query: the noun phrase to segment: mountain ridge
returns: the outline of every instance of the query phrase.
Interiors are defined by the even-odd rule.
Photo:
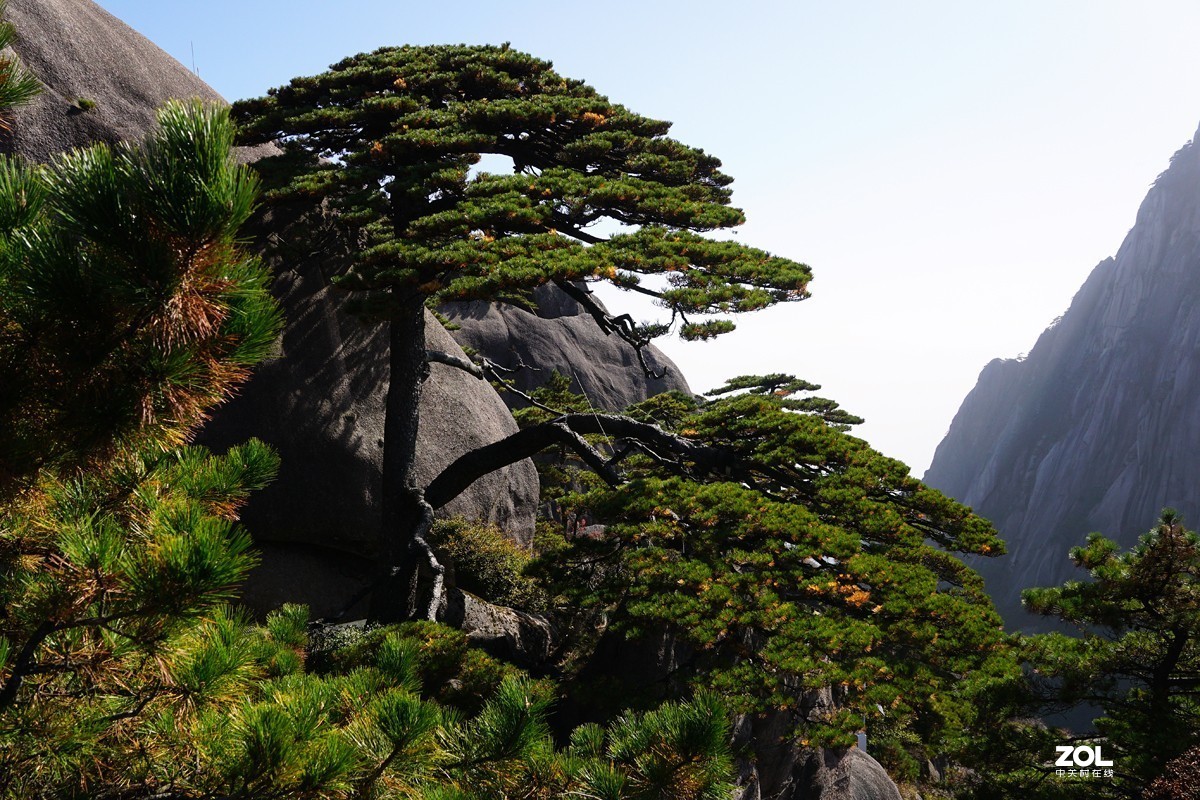
[[[1066,554],[1096,529],[1128,546],[1150,527],[1162,506],[1178,507],[1193,522],[1200,521],[1200,405],[1190,399],[1200,395],[1200,239],[1200,150],[1191,141],[1175,153],[1168,167],[1152,185],[1117,255],[1099,262],[1076,294],[1065,314],[1043,332],[1025,360],[997,359],[988,364],[963,402],[923,479],[992,520],[1010,546],[1007,558],[976,562],[1008,623],[1020,626],[1030,622],[1020,613],[1020,589],[1055,584],[1080,576]]]

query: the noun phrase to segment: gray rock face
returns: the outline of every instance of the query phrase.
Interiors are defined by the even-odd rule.
[[[129,27],[89,0],[8,0],[5,17],[15,25],[18,37],[14,49],[24,63],[44,83],[44,91],[30,106],[17,110],[12,132],[0,146],[4,152],[16,152],[36,161],[45,161],[58,152],[100,141],[112,143],[142,137],[154,124],[156,109],[169,99],[197,97],[214,102],[223,102],[218,94],[194,74]],[[94,107],[85,111],[77,104],[80,99],[94,101]]]
[[[739,717],[734,728],[734,749],[754,754],[752,758],[739,760],[736,800],[902,800],[899,790],[879,763],[860,749],[832,750],[800,746],[792,734],[797,718],[810,718],[813,713],[827,713],[835,707],[833,693],[826,689],[804,695],[796,711]]]
[[[957,414],[924,479],[992,520],[1008,544],[1009,556],[977,563],[1000,610],[1012,626],[1027,626],[1035,622],[1020,610],[1019,592],[1026,587],[1055,585],[1083,575],[1068,560],[1068,550],[1097,529],[1127,547],[1152,526],[1163,506],[1176,506],[1191,525],[1200,524],[1200,289],[1200,147],[1189,144],[1177,152],[1140,207],[1135,224],[1115,256],[1098,264],[1060,320],[1044,332],[1025,361],[995,360],[986,367]]]
[[[677,366],[653,345],[646,350],[647,362],[659,372],[667,370],[660,380],[646,377],[631,346],[614,335],[606,335],[576,301],[551,284],[535,290],[536,314],[514,306],[479,302],[447,304],[443,310],[452,321],[461,327],[452,334],[461,345],[470,347],[503,366],[531,365],[512,376],[511,380],[521,391],[528,391],[545,382],[554,370],[573,378],[573,391],[582,391],[597,409],[617,410],[664,391],[677,390],[691,392]]]
[[[281,543],[257,540],[255,548],[261,562],[251,571],[241,589],[238,601],[261,619],[284,602],[300,603],[308,606],[311,620],[330,618],[345,613],[345,619],[361,619],[367,616],[370,601],[365,597],[347,609],[351,600],[365,593],[374,571],[372,561],[364,557],[320,547],[293,542]]]
[[[252,497],[242,517],[258,539],[282,542],[300,542],[361,554],[371,554],[379,547],[379,507],[385,403],[388,383],[387,336],[383,326],[368,326],[341,310],[345,298],[329,286],[329,276],[340,273],[347,253],[336,245],[310,252],[294,246],[307,223],[273,211],[263,224],[278,244],[270,256],[277,275],[272,291],[284,307],[286,325],[278,357],[258,367],[239,395],[218,410],[199,438],[202,443],[220,448],[256,435],[279,450],[282,462],[278,480]],[[433,363],[422,397],[416,480],[425,485],[461,454],[516,432],[515,421],[490,385],[455,368]],[[522,541],[531,536],[539,490],[535,467],[527,460],[481,478],[440,513],[494,522]],[[439,323],[427,316],[427,347],[462,355],[462,351]]]
[[[812,798],[816,800],[901,800],[900,792],[877,761],[863,751],[853,748],[846,751],[821,750],[812,755],[806,765],[811,777],[810,789],[807,793],[794,796],[798,798]]]
[[[547,617],[493,604],[457,588],[451,588],[447,594],[447,603],[439,620],[464,632],[469,642],[496,657],[526,668],[544,668],[550,665],[555,654],[557,633]]]

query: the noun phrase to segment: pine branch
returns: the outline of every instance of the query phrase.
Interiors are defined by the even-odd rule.
[[[13,668],[8,680],[0,690],[0,712],[4,712],[15,702],[18,691],[24,680],[31,672],[37,651],[46,638],[56,631],[56,625],[49,621],[44,621],[33,631],[25,643],[14,662]]]
[[[529,394],[521,390],[514,384],[502,375],[501,371],[510,373],[518,370],[501,367],[490,360],[485,360],[484,369],[491,375],[493,380],[501,384],[505,390],[515,395],[524,401],[530,406],[548,412],[560,417],[564,412],[546,405]]]
[[[431,363],[439,363],[450,366],[463,371],[479,379],[485,379],[485,373],[483,368],[466,358],[442,351],[426,349],[426,362]]]
[[[680,472],[738,474],[731,453],[719,447],[701,444],[665,431],[657,426],[620,415],[592,413],[588,414],[567,414],[545,423],[523,429],[498,442],[465,453],[444,469],[427,487],[425,494],[433,508],[440,508],[455,498],[478,478],[531,456],[553,445],[567,445],[580,455],[588,466],[611,486],[619,485],[624,479],[611,463],[581,437],[588,435],[602,435],[641,442],[657,450],[671,452],[682,458],[676,464]]]
[[[559,280],[554,284],[581,305],[597,323],[605,334],[614,334],[633,347],[636,356],[645,376],[653,380],[658,380],[664,378],[668,370],[655,371],[647,362],[644,351],[650,344],[650,340],[637,332],[632,318],[628,315],[613,316],[596,301],[590,292],[580,288],[569,281]]]

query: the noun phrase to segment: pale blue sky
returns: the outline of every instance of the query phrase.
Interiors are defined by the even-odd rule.
[[[462,2],[418,3],[345,0],[336,6],[304,0],[252,2],[160,0],[100,0],[100,4],[191,67],[228,99],[257,95],[297,74],[312,74],[344,56],[392,43],[511,42],[643,114],[674,121],[674,136],[718,155],[736,180],[734,200],[750,217],[738,239],[811,264],[815,272],[812,300],[743,318],[737,332],[710,344],[664,343],[697,390],[744,372],[788,371],[824,385],[824,393],[868,420],[858,433],[921,473],[982,366],[990,359],[1028,351],[1043,327],[1062,312],[1092,266],[1116,251],[1147,188],[1200,123],[1200,3],[1086,0],[875,2]]]

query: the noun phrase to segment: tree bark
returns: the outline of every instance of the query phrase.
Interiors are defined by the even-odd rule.
[[[612,485],[621,481],[613,463],[605,462],[598,452],[584,441],[582,435],[598,434],[639,442],[681,459],[701,474],[720,473],[736,478],[744,476],[737,469],[732,455],[721,448],[696,442],[663,430],[657,426],[620,415],[601,413],[575,413],[563,415],[551,421],[523,429],[499,441],[464,454],[444,469],[425,489],[424,497],[434,509],[444,506],[482,476],[531,456],[552,445],[565,444],[575,450],[593,470]]]
[[[413,552],[414,536],[422,520],[422,499],[414,483],[420,399],[423,384],[429,373],[425,347],[425,309],[422,297],[414,296],[398,303],[389,325],[389,383],[386,397],[381,502],[381,537],[383,548],[379,580],[371,601],[370,618],[380,622],[394,622],[411,618],[416,610],[418,561]]]
[[[1152,719],[1156,724],[1165,723],[1170,712],[1171,679],[1190,637],[1188,630],[1174,629],[1171,633],[1171,640],[1163,659],[1155,666],[1149,686],[1151,694],[1150,711]]]

